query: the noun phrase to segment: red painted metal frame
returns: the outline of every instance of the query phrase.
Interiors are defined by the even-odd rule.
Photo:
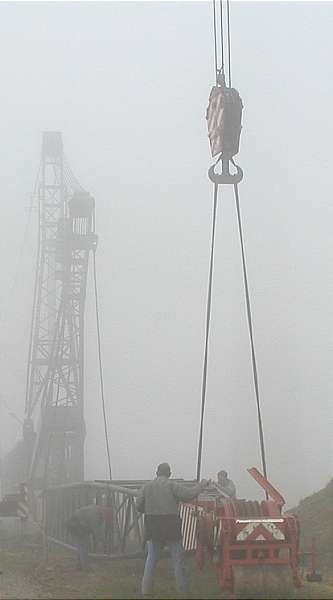
[[[218,575],[219,583],[222,589],[233,591],[234,587],[234,575],[233,570],[234,566],[285,565],[290,568],[294,585],[298,587],[302,585],[298,573],[299,541],[299,525],[296,515],[281,515],[281,509],[284,503],[284,499],[279,493],[254,467],[248,471],[274,500],[257,503],[227,500],[220,505],[215,501],[198,503],[203,508],[197,526],[197,548],[196,555],[198,567],[202,569],[207,555]],[[249,512],[254,508],[260,512],[260,516],[248,515],[244,517],[239,514],[244,505]],[[252,524],[251,530],[245,538],[240,540],[237,536],[247,524]],[[270,527],[265,528],[265,524],[275,525],[275,534],[284,539],[277,539]]]
[[[297,520],[292,516],[284,517],[278,528],[284,533],[285,540],[262,540],[258,541],[249,537],[242,541],[237,541],[237,532],[239,531],[236,518],[217,517],[216,522],[220,522],[220,532],[216,541],[215,547],[214,566],[218,574],[220,586],[224,589],[228,589],[233,590],[234,582],[233,571],[233,567],[237,566],[278,565],[286,565],[290,567],[295,585],[299,587],[300,581],[297,570],[298,556],[298,540],[299,540]],[[256,529],[260,531],[260,522]]]
[[[251,467],[253,468],[247,469],[248,472],[273,500],[278,505],[282,507],[285,503],[285,499],[283,497],[270,482],[268,482],[266,478],[260,473],[256,467]]]

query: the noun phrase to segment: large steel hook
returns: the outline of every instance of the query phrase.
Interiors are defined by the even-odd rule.
[[[210,180],[217,185],[230,184],[237,185],[243,178],[243,170],[237,165],[235,163],[232,158],[224,158],[220,157],[216,163],[209,168],[208,175]],[[215,173],[215,167],[221,159],[222,165],[222,173]],[[230,160],[236,169],[236,173],[231,175],[230,171],[229,166]]]

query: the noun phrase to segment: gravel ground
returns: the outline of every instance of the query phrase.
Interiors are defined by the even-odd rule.
[[[42,599],[63,600],[124,600],[140,598],[140,585],[143,568],[143,560],[133,560],[111,561],[106,560],[92,561],[90,573],[80,573],[75,569],[76,562],[74,554],[57,551],[50,551],[47,563],[39,556],[34,556],[32,551],[11,552],[0,550],[0,567],[3,571],[0,581],[0,599],[25,600]],[[202,599],[223,599],[230,598],[230,594],[223,594],[219,588],[216,575],[210,567],[199,573],[191,559],[188,566],[191,573],[191,593],[189,598]],[[333,582],[331,569],[323,571],[323,582],[319,584],[310,584],[305,582],[303,587],[297,590],[292,587],[283,598],[293,600],[333,600]],[[174,583],[170,562],[164,559],[158,566],[156,581],[156,598],[165,599],[175,598]],[[267,593],[266,600],[271,596]]]
[[[6,571],[0,577],[0,599],[22,599],[27,600],[51,597],[46,595],[39,587],[31,582],[28,578],[20,574]]]

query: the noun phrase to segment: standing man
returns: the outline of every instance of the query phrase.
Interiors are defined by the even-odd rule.
[[[112,508],[95,504],[91,504],[80,508],[76,510],[67,522],[67,527],[72,536],[78,552],[78,558],[77,569],[88,572],[89,568],[88,558],[90,545],[90,539],[92,535],[95,541],[102,539],[104,531],[104,525],[112,523]]]
[[[228,473],[224,470],[222,470],[218,472],[217,477],[217,485],[218,489],[222,492],[222,494],[228,498],[235,499],[236,497],[236,489],[235,485],[232,480],[228,478]]]
[[[142,595],[147,598],[152,597],[155,569],[164,546],[168,546],[171,556],[178,591],[185,594],[188,588],[188,581],[184,563],[184,552],[182,544],[181,521],[179,514],[179,502],[193,500],[208,484],[206,479],[189,487],[170,480],[171,470],[168,463],[163,463],[158,466],[155,479],[144,486],[140,492],[136,505],[138,512],[144,513],[145,535],[148,545],[148,551],[142,583]]]

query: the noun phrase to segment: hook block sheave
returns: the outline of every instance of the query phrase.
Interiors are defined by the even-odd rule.
[[[215,164],[209,169],[208,174],[209,178],[213,183],[220,184],[237,184],[243,179],[243,172],[241,168],[234,163],[233,158],[239,151],[241,128],[243,103],[238,92],[235,88],[229,88],[223,85],[214,85],[211,91],[206,116],[208,128],[208,134],[212,157],[220,155]],[[215,168],[220,161],[222,165],[222,169],[221,173],[216,173]],[[235,174],[230,173],[230,161],[235,166],[236,170]]]
[[[238,153],[240,140],[243,103],[238,92],[235,88],[229,88],[222,86],[213,86],[210,95],[206,116],[208,128],[208,135],[210,143],[212,158],[222,152],[223,157],[230,159]]]

